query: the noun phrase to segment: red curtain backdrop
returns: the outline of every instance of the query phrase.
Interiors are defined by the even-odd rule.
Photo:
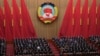
[[[4,38],[5,37],[4,34],[5,31],[4,26],[4,17],[2,8],[0,6],[0,37]]]
[[[83,37],[87,38],[88,36],[88,0],[85,0],[82,10],[81,19],[82,17],[82,22],[81,33]]]
[[[80,20],[81,16],[80,9],[80,1],[82,0],[77,0],[77,1],[74,11],[74,36],[80,36],[80,28],[81,30],[80,25]]]
[[[92,0],[92,4],[89,11],[89,36],[94,35],[96,35],[96,0]]]
[[[21,38],[22,37],[21,35],[20,26],[21,28],[20,23],[20,12],[16,2],[16,0],[12,0],[12,9],[13,21],[13,33],[15,38]]]
[[[26,30],[26,33],[23,34],[28,35],[25,37],[36,37],[36,33],[32,23],[31,20],[31,18],[28,12],[28,10],[25,4],[25,1],[23,0],[21,0],[21,11],[23,22],[23,26]],[[27,23],[26,24],[26,22],[27,22]]]
[[[73,0],[69,0],[68,6],[67,6],[65,14],[63,20],[62,25],[59,32],[59,37],[64,36],[72,36],[73,34],[73,29],[72,20],[73,16],[72,18],[73,14],[72,15],[73,11]]]
[[[7,0],[4,0],[4,6],[5,16],[4,20],[5,18],[5,32],[6,40],[8,41],[12,41],[13,40],[13,36],[12,33],[13,35],[12,30],[12,17],[10,8],[8,3]]]
[[[100,37],[100,3],[97,9],[97,35],[99,35]]]
[[[27,11],[23,11],[27,8],[25,8],[26,6],[24,0],[21,0],[21,19],[22,23],[21,28],[22,38],[28,38],[29,37],[28,28],[27,30],[27,25],[28,23],[26,19],[28,18],[25,18],[26,14],[25,12]],[[26,22],[27,22],[27,23],[26,24]]]

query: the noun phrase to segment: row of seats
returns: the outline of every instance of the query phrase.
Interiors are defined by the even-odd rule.
[[[90,43],[95,44],[96,47],[97,45],[100,49],[100,36],[90,36],[89,39]]]
[[[83,37],[78,37],[80,36],[76,37],[68,37],[70,38],[64,37],[59,38],[61,39],[55,38],[52,39],[55,44],[59,49],[61,55],[65,55],[64,54],[75,56],[76,55],[77,56],[78,55],[82,55],[80,56],[84,55],[82,56],[87,55],[95,56],[93,55],[99,55],[98,49],[88,43],[87,42]]]
[[[57,46],[56,47],[59,51],[60,56],[65,56],[63,55],[67,56],[65,55],[70,56],[88,56],[86,55],[93,56],[99,56],[100,54],[98,50],[100,50],[95,46],[93,45],[98,45],[96,46],[100,47],[100,36],[90,36],[87,42],[83,37],[77,36],[79,37],[66,37],[56,38],[52,38],[53,43]],[[43,38],[30,38],[20,39],[16,38],[15,40],[14,38],[14,52],[16,56],[24,55],[39,56],[54,56],[54,54],[50,47],[50,46],[47,40]],[[6,43],[5,39],[0,39],[0,56],[5,56],[6,54]],[[93,44],[91,46],[90,42],[91,43]],[[90,43],[88,43],[89,41]]]
[[[35,38],[30,38],[28,39],[15,39],[14,42],[15,51],[15,55],[31,55],[38,56],[36,55],[43,56],[53,56],[53,54],[50,47],[47,42],[44,38],[39,38],[33,39]]]
[[[5,56],[6,54],[6,43],[5,39],[0,39],[0,56]]]

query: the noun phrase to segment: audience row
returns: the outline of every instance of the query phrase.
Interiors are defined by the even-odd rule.
[[[87,39],[84,39],[83,37],[77,36],[79,37],[68,37],[54,38],[50,39],[52,40],[52,43],[54,43],[57,50],[58,48],[59,52],[59,56],[67,56],[65,55],[70,56],[88,56],[86,55],[93,56],[98,56],[100,55],[99,50],[100,52],[100,36],[91,36]],[[20,39],[16,38],[15,40],[14,38],[14,45],[13,43],[14,47],[14,55],[18,56],[23,55],[40,56],[55,56],[55,54],[53,50],[51,48],[47,40],[43,38],[30,38]],[[5,39],[0,39],[0,56],[6,56],[6,44],[7,46]]]
[[[6,54],[6,43],[5,39],[0,39],[0,56],[5,56]]]
[[[76,56],[75,55],[82,55],[85,56],[86,55],[94,56],[94,55],[100,55],[97,47],[97,48],[94,46],[88,43],[83,37],[80,37],[78,36],[78,37],[70,37],[71,38],[61,37],[59,40],[58,38],[54,38],[52,39],[55,44],[58,48],[60,52],[60,55],[64,55],[64,54]],[[98,41],[100,41],[99,39]],[[100,39],[100,38],[99,38]],[[94,40],[93,40],[94,41]]]
[[[39,38],[35,39],[32,38],[28,39],[15,39],[14,43],[15,51],[15,55],[32,55],[37,56],[35,55],[46,56],[53,56],[53,54],[50,47],[47,42],[44,38]]]

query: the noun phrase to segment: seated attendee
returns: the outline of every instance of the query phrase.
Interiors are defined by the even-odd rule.
[[[73,55],[79,55],[86,54],[87,56],[87,52],[88,53],[95,54],[91,52],[97,52],[98,51],[95,47],[88,44],[86,40],[82,37],[78,36],[79,37],[73,37],[67,38],[63,40],[63,37],[61,40],[57,39],[54,39],[54,43],[59,46],[60,46],[59,49],[61,54],[65,54],[66,53],[68,55],[73,54],[71,55],[75,54]],[[64,45],[61,44],[64,43]],[[67,39],[67,40],[66,41],[66,39]],[[57,42],[58,42],[58,43],[57,44]],[[89,54],[89,55],[90,55],[91,54]]]
[[[6,54],[6,43],[5,39],[0,39],[0,56],[5,56]]]

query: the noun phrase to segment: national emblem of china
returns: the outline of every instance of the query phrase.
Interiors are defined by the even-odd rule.
[[[38,9],[38,16],[39,18],[42,22],[48,24],[46,23],[51,23],[56,19],[58,14],[58,10],[56,6],[53,4],[49,2],[45,3],[43,3]]]

